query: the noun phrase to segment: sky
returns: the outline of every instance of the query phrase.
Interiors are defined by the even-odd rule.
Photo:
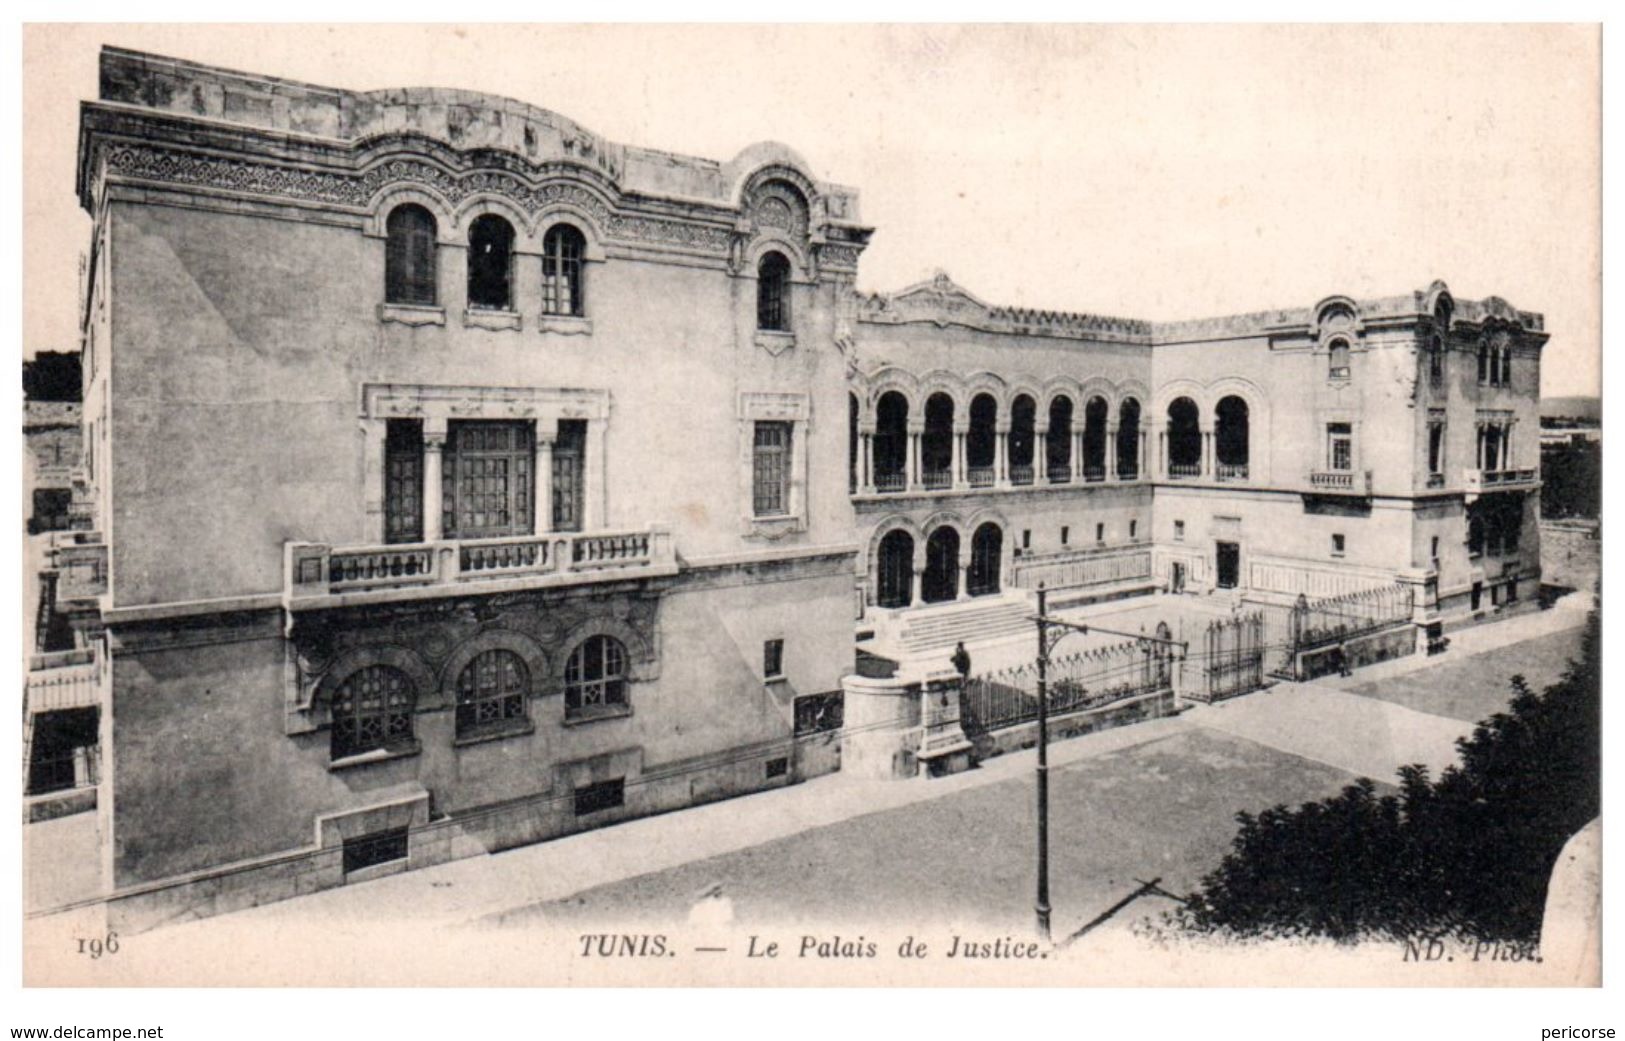
[[[878,228],[860,267],[859,288],[892,291],[941,270],[987,302],[1162,320],[1309,305],[1329,295],[1396,295],[1444,278],[1459,299],[1496,295],[1547,317],[1544,395],[1600,393],[1599,30],[1565,26],[748,26],[27,26],[24,31],[24,351],[76,347],[77,256],[88,246],[89,222],[73,194],[78,101],[95,97],[97,49],[104,43],[342,88],[450,86],[509,96],[556,111],[614,141],[724,160],[756,140],[782,140],[807,159],[818,177],[859,188],[862,219]]]

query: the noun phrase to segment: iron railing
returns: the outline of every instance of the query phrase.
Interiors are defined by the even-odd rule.
[[[1048,712],[1051,716],[1094,709],[1168,688],[1171,681],[1172,655],[1166,645],[1150,640],[1134,640],[1053,659],[1047,664]],[[961,719],[962,728],[971,736],[1036,720],[1038,711],[1036,662],[967,678],[962,686]]]

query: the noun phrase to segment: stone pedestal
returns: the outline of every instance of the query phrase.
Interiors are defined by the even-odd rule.
[[[945,775],[971,766],[971,744],[960,727],[960,677],[953,670],[936,670],[928,673],[906,672],[885,679],[852,675],[843,679],[844,713],[841,760],[843,773],[866,777],[894,779]]]

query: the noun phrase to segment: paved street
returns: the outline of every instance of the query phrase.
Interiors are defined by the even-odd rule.
[[[1016,931],[1029,929],[1032,893],[1032,752],[1000,756],[953,778],[907,782],[867,781],[837,774],[793,787],[674,813],[174,927],[133,939],[155,959],[172,953],[188,981],[231,982],[228,937],[278,936],[279,949],[262,951],[253,971],[263,980],[270,967],[288,982],[320,982],[323,972],[350,971],[357,944],[375,944],[386,958],[408,957],[378,926],[427,927],[436,935],[522,946],[605,927],[682,929],[702,890],[720,883],[737,926],[817,924],[825,930],[963,926]],[[1499,709],[1514,671],[1548,683],[1578,646],[1584,605],[1577,603],[1462,632],[1444,658],[1414,658],[1373,667],[1349,678],[1276,687],[1219,705],[1060,743],[1052,749],[1052,889],[1057,939],[1066,936],[1153,876],[1174,892],[1188,889],[1219,861],[1234,833],[1234,814],[1329,796],[1362,773],[1387,783],[1401,764],[1420,761],[1437,767],[1453,760],[1455,739],[1472,731],[1471,712]],[[1111,931],[1172,905],[1147,896],[1112,919]],[[74,928],[72,915],[30,922],[30,935]],[[117,982],[126,968],[103,964],[99,982]]]

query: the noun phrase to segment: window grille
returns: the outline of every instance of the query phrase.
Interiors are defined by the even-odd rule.
[[[389,665],[372,665],[355,672],[341,683],[332,700],[331,756],[336,760],[380,749],[392,749],[410,745],[413,740],[413,713],[415,694],[406,675]]]
[[[789,514],[789,487],[791,436],[790,423],[773,421],[755,423],[753,455],[753,512],[755,516],[774,516]]]
[[[392,209],[386,222],[386,302],[415,305],[433,305],[437,302],[436,263],[437,226],[434,217],[424,207],[409,203]]]
[[[587,716],[627,706],[626,652],[622,644],[611,636],[597,635],[587,639],[573,651],[566,665],[565,707],[568,716]]]
[[[781,253],[769,252],[762,257],[758,266],[758,329],[770,331],[789,331],[790,321],[788,292],[789,284],[789,263]]]
[[[515,652],[499,648],[482,652],[461,671],[457,684],[456,729],[459,735],[475,732],[483,728],[525,719],[529,677],[524,663]]]
[[[583,278],[582,260],[585,243],[582,233],[570,224],[558,224],[548,231],[543,242],[543,311],[549,315],[580,316],[584,314]]]
[[[574,789],[574,809],[577,817],[624,805],[624,777],[592,784]]]

